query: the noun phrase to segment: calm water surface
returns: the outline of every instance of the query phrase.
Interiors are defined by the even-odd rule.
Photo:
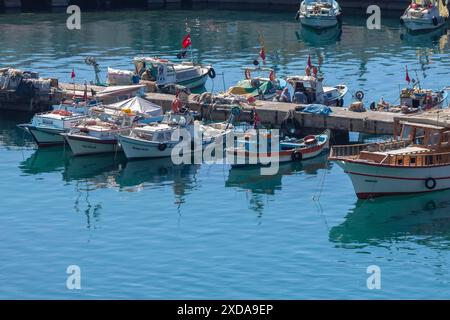
[[[450,234],[450,192],[372,201],[357,201],[350,181],[340,168],[321,157],[298,164],[285,164],[274,177],[260,177],[256,169],[233,169],[226,165],[197,165],[171,166],[167,160],[127,161],[121,156],[97,156],[76,158],[63,148],[36,150],[30,139],[15,127],[17,123],[29,121],[29,116],[1,113],[0,121],[0,298],[351,298],[446,298],[450,296],[449,248]],[[429,35],[410,36],[398,28],[397,20],[384,20],[381,31],[366,31],[364,19],[346,17],[342,32],[331,31],[318,35],[298,28],[291,13],[267,13],[203,10],[182,11],[85,13],[82,17],[82,31],[68,31],[65,27],[66,14],[13,14],[0,16],[0,65],[39,70],[43,76],[57,76],[68,82],[74,66],[78,81],[93,80],[92,70],[82,62],[86,55],[94,55],[104,71],[107,66],[129,69],[131,57],[143,53],[171,57],[179,51],[186,18],[191,27],[196,60],[213,64],[217,72],[225,74],[208,83],[208,90],[219,91],[243,78],[241,66],[251,63],[258,51],[258,33],[263,33],[268,53],[268,64],[277,66],[279,75],[302,73],[309,53],[316,62],[320,56],[327,83],[347,83],[353,92],[363,89],[368,101],[383,97],[394,101],[404,80],[405,63],[429,88],[447,87],[450,67],[448,36],[445,31]],[[73,264],[80,265],[82,273],[82,291],[66,290],[66,267]],[[382,290],[371,291],[366,288],[366,267],[376,264],[382,269]]]

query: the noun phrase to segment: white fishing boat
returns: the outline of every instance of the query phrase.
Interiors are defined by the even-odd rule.
[[[87,118],[89,109],[98,104],[94,100],[92,103],[80,102],[75,102],[71,103],[66,101],[65,102],[53,107],[52,111],[35,114],[30,123],[20,124],[17,126],[23,129],[31,135],[34,141],[39,147],[58,146],[64,144],[64,139],[61,133],[67,133],[74,125]]]
[[[156,123],[134,128],[128,133],[119,135],[119,140],[127,159],[170,157],[174,148],[182,146],[186,149],[191,149],[191,143],[198,142],[203,146],[214,142],[217,137],[226,135],[232,128],[223,123],[210,125],[204,125],[194,119],[190,113],[179,114],[175,114],[168,112],[161,123]],[[186,129],[192,139],[189,141],[177,140],[173,140],[172,136],[175,131],[180,129]]]
[[[123,102],[116,105],[104,106],[91,108],[90,113],[90,117],[82,121],[72,128],[68,133],[64,133],[63,135],[75,156],[82,155],[117,152],[122,150],[118,142],[118,136],[128,132],[132,129],[136,122],[143,119],[144,121],[149,123],[160,120],[162,109],[158,106],[152,104],[148,106],[145,100],[140,105],[139,98],[133,98],[124,103]]]
[[[450,189],[450,130],[449,113],[439,112],[433,112],[413,117],[403,117],[396,120],[395,132],[393,141],[359,145],[337,146],[332,147],[330,159],[336,162],[350,177],[358,198],[365,199],[382,196],[421,193],[447,189]]]
[[[403,24],[408,30],[413,31],[430,30],[442,27],[447,22],[449,14],[446,6],[448,2],[444,3],[443,4],[444,0],[412,0],[411,3],[400,18],[401,24]]]
[[[190,89],[202,88],[205,84],[208,78],[208,77],[213,78],[216,76],[214,69],[210,66],[197,65],[189,61],[184,61],[180,63],[175,63],[166,59],[162,59],[157,57],[135,57],[133,61],[135,68],[137,74],[144,80],[156,81],[156,84],[161,87],[168,85],[175,84],[183,86]]]
[[[289,76],[286,81],[292,86],[294,91],[293,98],[293,102],[303,104],[320,104],[330,106],[343,106],[344,102],[344,98],[348,91],[348,87],[346,85],[342,84],[334,86],[324,86],[323,83],[324,77],[320,74],[313,74],[309,76]]]
[[[301,4],[298,12],[297,13],[296,20],[299,20],[302,25],[308,27],[316,29],[320,29],[331,28],[337,26],[341,22],[342,16],[342,12],[340,6],[338,2],[333,0],[304,0]]]
[[[264,138],[258,134],[257,130],[250,130],[244,134],[244,139],[238,140],[235,146],[231,148],[226,148],[226,152],[227,158],[234,166],[267,164],[274,161],[279,163],[286,162],[295,162],[313,158],[321,154],[329,148],[330,131],[328,130],[318,135],[309,135],[301,139],[291,138],[288,137],[281,141],[278,146],[271,146],[270,130],[267,134],[267,142],[268,148],[267,152],[261,152],[257,138],[252,140],[252,136],[260,136],[259,139]]]

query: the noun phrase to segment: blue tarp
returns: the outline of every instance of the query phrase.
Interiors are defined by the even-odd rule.
[[[311,113],[315,114],[326,115],[326,116],[332,113],[332,109],[329,107],[324,105],[318,104],[312,104],[305,106],[305,107],[302,111],[302,112]]]

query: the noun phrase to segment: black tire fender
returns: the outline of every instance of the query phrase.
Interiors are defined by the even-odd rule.
[[[299,151],[295,151],[291,154],[293,155],[291,156],[293,161],[301,161],[303,158],[303,156],[301,152]]]
[[[214,68],[210,67],[212,68],[209,68],[208,72],[208,76],[212,79],[214,79],[216,76],[216,70],[215,72]]]
[[[164,143],[160,143],[158,146],[158,148],[161,152],[162,151],[166,150],[167,146],[168,145]]]
[[[426,179],[425,184],[426,188],[430,190],[432,190],[436,188],[437,183],[435,179],[430,177],[431,178]]]

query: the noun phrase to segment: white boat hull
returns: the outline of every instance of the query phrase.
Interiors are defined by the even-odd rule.
[[[363,164],[350,161],[345,161],[339,160],[337,162],[345,171],[350,177],[357,195],[361,199],[365,199],[383,196],[397,195],[429,192],[441,190],[450,189],[450,165],[423,167],[397,167],[369,164]]]
[[[300,15],[300,23],[304,26],[311,28],[318,29],[332,28],[338,25],[338,20],[337,16],[312,16]]]
[[[31,126],[29,126],[25,128],[31,135],[36,144],[40,147],[57,146],[63,145],[65,142],[64,137],[60,134],[67,131],[63,129],[46,128],[42,128]]]
[[[159,149],[160,144],[133,138],[122,136],[119,137],[120,144],[125,154],[128,159],[158,158],[166,157],[170,157],[172,151],[175,144],[166,144],[165,143],[166,147],[163,151]]]
[[[406,17],[402,19],[406,28],[412,31],[429,30],[431,30],[439,28],[443,26],[446,22],[441,16],[438,20],[438,23],[435,25],[431,19],[430,19],[408,18]]]
[[[96,154],[107,153],[112,153],[122,151],[117,141],[111,139],[107,140],[103,140],[92,138],[74,135],[65,135],[65,138],[70,147],[72,151],[73,155],[77,156],[84,155]]]

